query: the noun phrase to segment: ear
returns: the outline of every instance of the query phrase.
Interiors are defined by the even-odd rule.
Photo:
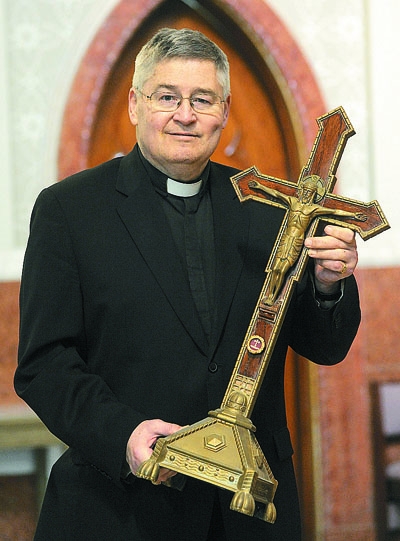
[[[231,105],[231,95],[229,94],[226,99],[224,103],[223,120],[222,124],[222,128],[225,128],[227,123],[230,109]]]
[[[136,110],[137,106],[137,94],[134,88],[132,86],[129,92],[128,109],[130,121],[131,121],[132,125],[136,126],[137,124],[137,114]]]

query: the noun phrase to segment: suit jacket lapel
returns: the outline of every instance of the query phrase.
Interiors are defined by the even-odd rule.
[[[208,347],[207,340],[194,304],[186,275],[182,267],[178,253],[169,230],[169,226],[157,196],[139,157],[133,152],[121,160],[116,189],[127,196],[120,204],[116,210],[145,261],[183,325],[201,350],[206,354]],[[154,312],[156,318],[157,307],[155,305]]]
[[[243,209],[231,184],[230,180],[226,178],[226,174],[219,179],[213,166],[210,172],[210,185],[213,210],[215,237],[216,263],[216,314],[212,336],[212,346],[214,351],[218,343],[236,291],[244,260],[244,253],[247,249],[249,225],[248,215]]]

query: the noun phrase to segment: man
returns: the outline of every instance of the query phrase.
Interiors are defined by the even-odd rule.
[[[278,518],[274,525],[229,510],[231,493],[188,477],[181,491],[161,483],[174,475],[164,468],[156,485],[134,476],[139,465],[150,456],[156,439],[204,418],[209,410],[219,407],[265,277],[264,270],[283,217],[282,210],[253,202],[241,206],[229,179],[237,170],[209,161],[227,121],[230,106],[229,67],[225,54],[202,34],[191,30],[161,29],[139,53],[129,97],[129,116],[136,129],[138,143],[130,154],[78,174],[42,191],[34,208],[21,285],[21,322],[19,364],[15,378],[16,391],[69,448],[52,469],[35,539],[47,541],[208,540],[300,540],[301,534],[290,439],[286,424],[283,390],[284,360],[288,344],[316,363],[331,365],[343,360],[355,335],[360,317],[356,284],[352,274],[358,260],[354,234],[347,229],[327,225],[324,237],[306,240],[313,263],[309,275],[299,287],[287,315],[252,416],[260,444],[279,485],[274,501]]]

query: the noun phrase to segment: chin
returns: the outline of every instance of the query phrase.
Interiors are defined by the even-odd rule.
[[[167,157],[167,160],[171,162],[171,163],[180,164],[178,163],[187,164],[194,164],[198,162],[202,162],[203,161],[202,157],[197,154],[192,153],[194,152],[189,152],[185,151],[187,152],[179,152],[173,153]]]

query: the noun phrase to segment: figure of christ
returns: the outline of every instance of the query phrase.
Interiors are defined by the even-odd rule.
[[[353,213],[339,209],[326,208],[314,202],[317,193],[320,180],[317,175],[310,175],[301,182],[298,191],[298,197],[290,196],[263,185],[254,179],[247,184],[251,188],[263,191],[271,196],[281,200],[288,206],[287,224],[282,234],[275,254],[267,269],[270,275],[266,296],[262,301],[268,305],[272,305],[275,301],[288,271],[298,259],[303,245],[306,231],[314,218],[322,216],[338,216],[347,217],[359,221],[367,221],[367,216],[362,213]]]

